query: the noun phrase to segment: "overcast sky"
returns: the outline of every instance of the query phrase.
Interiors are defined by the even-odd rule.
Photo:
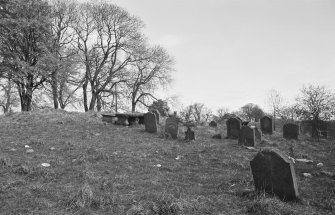
[[[170,95],[176,94],[180,96],[180,100],[185,106],[195,102],[201,102],[214,110],[219,107],[227,107],[231,110],[235,110],[247,103],[252,102],[267,110],[265,102],[268,91],[273,88],[279,91],[287,100],[292,101],[303,85],[309,83],[328,86],[331,90],[335,88],[335,1],[329,0],[200,0],[110,0],[114,3],[126,9],[132,14],[138,16],[146,25],[144,32],[153,44],[159,44],[167,48],[169,52],[176,60],[176,72],[174,72],[174,81],[168,93]]]

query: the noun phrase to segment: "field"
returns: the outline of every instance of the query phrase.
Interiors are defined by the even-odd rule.
[[[249,163],[257,152],[238,145],[236,140],[212,139],[212,135],[219,132],[225,133],[224,128],[213,129],[208,127],[196,127],[196,141],[188,142],[182,141],[182,133],[178,140],[165,139],[159,134],[146,133],[143,126],[125,127],[103,122],[97,113],[70,113],[63,111],[42,110],[28,113],[14,113],[0,117],[0,214],[158,214],[162,215],[175,214],[313,214],[335,214],[335,142],[328,140],[313,141],[303,136],[297,141],[288,141],[282,138],[280,133],[264,137],[264,143],[257,146],[257,150],[263,147],[276,147],[292,157],[311,159],[313,163],[296,162],[295,166],[300,196],[299,200],[292,202],[283,202],[276,197],[254,191],[253,180]],[[312,177],[305,177],[302,173],[311,173]],[[51,167],[43,167],[41,163],[48,163]],[[316,165],[323,162],[322,168]],[[34,150],[28,154],[30,148]]]

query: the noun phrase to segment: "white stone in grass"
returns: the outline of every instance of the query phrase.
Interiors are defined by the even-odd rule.
[[[28,145],[25,145],[25,148],[32,148]]]
[[[318,162],[317,167],[319,167],[319,168],[324,166],[323,163],[319,163]]]
[[[307,178],[312,178],[312,174],[308,173],[303,173],[303,176]]]
[[[50,164],[48,163],[42,163],[41,166],[46,167],[50,167]]]
[[[35,151],[33,149],[29,149],[25,152],[29,153],[33,153]]]
[[[11,148],[10,151],[14,151],[13,152],[17,150],[15,148]]]
[[[313,163],[313,161],[312,160],[304,159],[296,159],[296,161],[300,162],[309,163]]]
[[[55,147],[51,147],[50,150],[55,150]]]
[[[161,167],[161,164],[157,164],[156,167]]]
[[[179,160],[181,157],[179,155],[174,159]]]

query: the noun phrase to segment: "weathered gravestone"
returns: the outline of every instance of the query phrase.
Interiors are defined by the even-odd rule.
[[[296,140],[298,139],[299,131],[299,126],[295,124],[291,123],[286,123],[288,124],[284,124],[283,129],[283,137],[286,139],[296,139]]]
[[[191,127],[188,127],[186,132],[185,133],[185,140],[189,141],[194,140],[195,140],[195,135],[194,131],[191,130]]]
[[[178,133],[178,119],[176,117],[172,116],[173,117],[169,117],[166,119],[165,128],[165,133],[169,133],[167,134],[171,135],[172,139],[177,139]]]
[[[254,128],[255,132],[255,136],[258,141],[261,142],[262,140],[262,133],[259,128],[255,127]]]
[[[238,139],[239,135],[239,132],[241,128],[241,125],[242,121],[235,117],[231,117],[233,118],[229,118],[226,122],[227,128],[227,138],[230,139]]]
[[[260,120],[260,125],[262,133],[267,134],[273,134],[273,125],[272,118],[267,116],[263,116]]]
[[[250,163],[254,181],[255,189],[259,191],[264,191],[268,193],[278,195],[281,199],[286,200],[291,200],[295,199],[299,196],[298,191],[298,187],[293,162],[284,154],[276,149],[264,149],[258,153]]]
[[[242,126],[242,127],[239,132],[238,143],[245,146],[255,146],[255,129],[248,126]]]
[[[155,114],[157,123],[158,125],[160,122],[160,114],[158,110],[154,109],[150,111]]]
[[[144,118],[145,130],[148,132],[153,133],[157,132],[157,126],[156,115],[154,113],[150,112],[149,112],[145,114],[144,113]]]
[[[209,124],[210,127],[217,127],[217,123],[215,121],[211,121]]]

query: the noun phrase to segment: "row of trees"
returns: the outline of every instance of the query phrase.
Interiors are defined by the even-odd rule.
[[[266,114],[258,105],[251,103],[246,104],[236,111],[230,112],[228,108],[221,108],[214,112],[201,103],[195,103],[183,109],[180,114],[185,121],[191,121],[197,124],[205,124],[212,120],[214,120],[219,123],[232,116],[237,116],[246,121],[259,121],[260,118],[265,115],[272,115],[274,120],[280,118],[286,120],[310,120],[314,121],[315,127],[314,129],[317,129],[318,121],[323,120],[329,120],[334,118],[335,114],[335,94],[329,89],[324,86],[307,85],[302,87],[299,94],[296,98],[294,104],[288,105],[286,104],[284,99],[278,91],[274,90],[270,90],[266,99],[269,106],[272,112]]]
[[[40,103],[44,99],[52,101],[54,109],[60,108],[64,109],[71,104],[82,105],[84,111],[109,109],[114,107],[118,98],[120,103],[130,104],[132,112],[139,103],[147,105],[155,98],[153,93],[158,87],[169,85],[174,63],[173,59],[163,47],[149,44],[147,39],[143,33],[144,23],[139,19],[116,5],[105,2],[94,3],[94,2],[79,4],[64,0],[0,0],[0,86],[3,94],[0,102],[4,112],[8,111],[13,107],[21,105],[21,111],[30,111],[35,103]]]

